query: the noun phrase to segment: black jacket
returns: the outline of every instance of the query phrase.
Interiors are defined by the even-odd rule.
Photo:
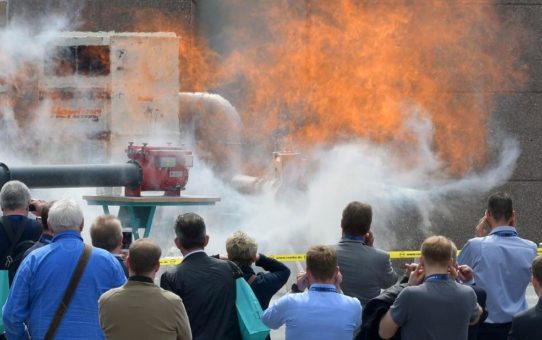
[[[11,256],[15,259],[9,268],[9,284],[11,285],[17,270],[23,259],[25,251],[33,245],[39,239],[42,232],[42,227],[40,223],[33,219],[30,219],[26,216],[19,215],[1,216],[0,223],[0,270],[8,269],[6,266],[6,260],[13,245],[13,249]],[[16,240],[14,245],[12,243],[5,229],[11,231],[12,235]],[[19,238],[17,239],[18,232],[21,227],[23,229]]]
[[[273,296],[287,281],[290,275],[290,269],[279,261],[269,258],[262,254],[260,254],[259,260],[254,264],[269,272],[255,274],[255,273],[251,266],[242,266],[240,267],[243,273],[243,277],[248,281],[251,276],[256,275],[256,277],[250,286],[261,305],[262,310],[267,309],[270,301]]]
[[[511,329],[509,335],[509,340],[536,339],[542,339],[542,303],[539,299],[537,305],[527,310],[516,315],[513,319]]]
[[[384,291],[378,296],[372,299],[368,302],[363,310],[362,317],[362,324],[359,332],[355,339],[358,340],[381,340],[382,338],[378,335],[379,325],[382,318],[392,305],[401,291],[408,286],[408,283],[398,283]],[[399,329],[392,339],[400,339],[400,330]]]
[[[363,310],[362,319],[362,324],[360,331],[356,337],[356,340],[379,340],[383,339],[378,334],[380,321],[385,314],[393,304],[399,294],[408,284],[405,277],[401,282],[382,292],[379,296],[369,301]],[[483,313],[476,325],[469,326],[468,335],[468,340],[476,340],[479,326],[487,317],[487,312],[485,308],[486,302],[486,294],[485,290],[477,286],[471,286],[477,297],[478,304],[482,307]],[[392,339],[398,340],[401,339],[400,331],[399,329]]]
[[[236,287],[231,265],[235,266],[231,262],[216,259],[208,256],[203,251],[188,256],[171,272],[165,272],[161,277],[160,286],[180,296],[186,309],[190,323],[193,340],[213,340],[217,339],[230,340],[236,340],[241,339],[235,303],[236,295]]]

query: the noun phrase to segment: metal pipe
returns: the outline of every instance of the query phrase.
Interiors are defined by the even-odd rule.
[[[58,188],[81,187],[115,187],[119,186],[136,187],[141,183],[143,175],[141,167],[135,161],[123,164],[76,165],[52,165],[25,167],[8,167],[5,163],[0,163],[0,187],[10,180],[18,180],[24,183],[31,188]]]

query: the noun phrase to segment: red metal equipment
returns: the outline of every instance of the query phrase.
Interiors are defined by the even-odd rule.
[[[131,142],[126,150],[128,158],[140,166],[142,173],[138,186],[125,186],[125,196],[141,196],[141,191],[164,191],[164,196],[179,196],[181,191],[184,189],[189,177],[188,168],[193,167],[193,158],[192,151],[179,147],[150,147],[145,143],[141,146],[136,146]]]

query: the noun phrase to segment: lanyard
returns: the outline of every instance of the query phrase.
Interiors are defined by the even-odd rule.
[[[328,287],[310,287],[310,291],[327,292],[336,292],[336,288]]]
[[[342,238],[343,240],[360,241],[364,245],[366,245],[365,242],[364,236],[356,236],[345,234]]]
[[[518,235],[516,231],[511,231],[503,230],[501,231],[497,231],[491,234],[501,237],[514,237]]]
[[[449,279],[449,275],[447,274],[432,274],[434,275],[427,276],[424,281],[426,282],[435,281],[444,281]]]

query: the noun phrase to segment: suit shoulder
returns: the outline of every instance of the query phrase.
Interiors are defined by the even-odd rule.
[[[513,319],[514,322],[520,322],[535,315],[535,310],[536,306],[531,308],[530,308],[515,315]]]
[[[159,288],[161,294],[164,299],[172,303],[176,304],[180,302],[182,302],[182,300],[178,295],[164,289],[160,288]]]
[[[390,256],[388,252],[377,248],[371,247],[376,255],[380,257],[389,258]]]
[[[99,299],[100,303],[106,302],[107,301],[120,292],[125,288],[122,285],[121,287],[113,288],[107,291],[101,295]]]

